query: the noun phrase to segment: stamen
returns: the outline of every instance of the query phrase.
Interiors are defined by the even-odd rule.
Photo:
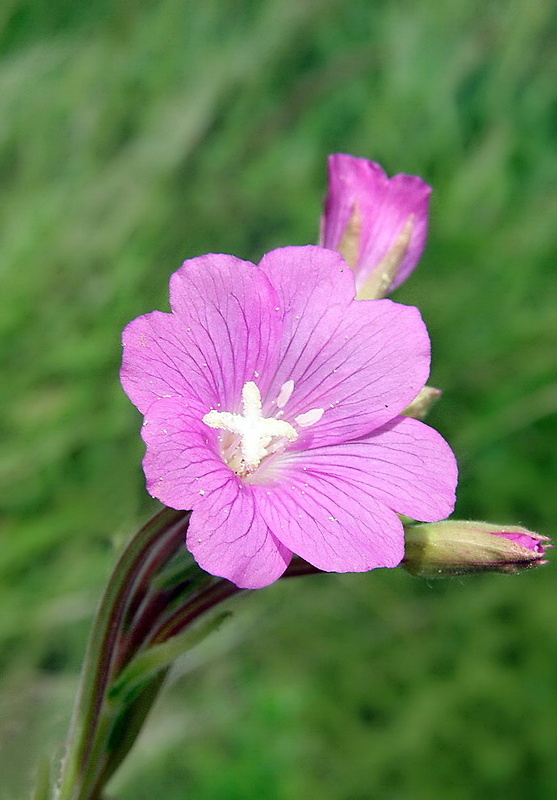
[[[284,408],[291,396],[294,389],[294,380],[288,380],[282,385],[278,395],[276,403],[279,408]]]
[[[308,411],[294,418],[294,421],[301,427],[308,427],[313,425],[319,421],[322,417],[324,413],[324,409],[319,408],[315,408]]]

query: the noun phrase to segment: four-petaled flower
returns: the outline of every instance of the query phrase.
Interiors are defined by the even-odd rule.
[[[147,445],[144,467],[149,492],[174,509],[193,509],[186,544],[202,568],[250,589],[267,585],[281,576],[294,552],[321,570],[344,572],[396,566],[403,557],[403,527],[397,513],[427,522],[445,518],[453,508],[457,468],[451,450],[439,434],[419,421],[399,416],[425,383],[429,369],[429,339],[418,310],[385,300],[355,301],[354,276],[340,255],[324,248],[309,246],[280,248],[266,255],[258,266],[226,255],[209,255],[189,260],[172,276],[170,286],[171,313],[152,312],[134,320],[124,331],[123,387],[144,416],[143,437]]]
[[[328,159],[329,182],[324,212],[321,221],[320,245],[341,252],[356,275],[356,287],[359,299],[373,299],[381,297],[398,287],[409,275],[416,265],[424,248],[427,230],[430,187],[417,176],[398,174],[389,179],[379,164],[344,154],[333,154]]]

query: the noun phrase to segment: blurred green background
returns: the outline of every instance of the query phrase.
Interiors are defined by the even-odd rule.
[[[90,618],[116,555],[133,528],[157,507],[145,494],[141,469],[140,419],[118,385],[121,327],[135,315],[167,306],[167,279],[184,258],[213,250],[255,260],[274,246],[315,242],[326,182],[325,155],[336,150],[371,157],[392,172],[418,173],[434,186],[429,242],[420,267],[394,298],[420,307],[432,334],[432,384],[444,388],[444,397],[429,419],[451,442],[462,465],[457,516],[521,524],[551,536],[557,511],[557,282],[555,273],[557,201],[557,5],[547,0],[492,2],[488,0],[259,0],[186,2],[178,0],[4,0],[0,12],[1,359],[0,468],[2,515],[0,561],[0,799],[27,797],[39,754],[60,755]],[[278,584],[236,602],[234,622],[180,665],[134,754],[110,787],[117,800],[300,800],[395,800],[557,797],[557,591],[554,565],[517,577],[493,576],[427,583],[397,570],[360,575],[311,577]]]

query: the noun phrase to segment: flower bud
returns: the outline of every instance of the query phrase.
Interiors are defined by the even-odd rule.
[[[365,159],[343,154],[333,154],[328,159],[329,184],[324,213],[321,220],[320,244],[327,248],[339,251],[355,273],[357,293],[357,299],[373,299],[383,297],[402,283],[413,270],[424,248],[427,229],[430,188],[419,177],[399,174],[389,179],[379,165]]]
[[[416,397],[402,413],[405,416],[420,420],[424,419],[433,405],[435,404],[442,394],[441,390],[425,385]]]
[[[450,520],[442,522],[407,526],[405,533],[405,554],[402,565],[407,571],[416,576],[430,578],[470,574],[487,571],[511,574],[546,563],[545,550],[551,546],[549,538],[516,526],[498,526],[483,522]]]

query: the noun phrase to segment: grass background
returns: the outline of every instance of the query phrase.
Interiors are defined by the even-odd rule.
[[[189,2],[181,0],[4,0],[0,14],[0,199],[1,519],[0,577],[0,799],[27,797],[38,755],[60,753],[90,618],[116,554],[134,527],[156,508],[143,489],[138,415],[119,389],[120,330],[134,315],[167,306],[167,279],[184,258],[213,250],[256,260],[271,247],[316,241],[328,152],[343,151],[379,160],[389,172],[418,173],[434,186],[429,243],[420,267],[394,298],[420,307],[431,332],[434,353],[431,382],[445,393],[429,420],[450,440],[462,465],[457,516],[521,524],[550,535],[556,518],[557,290],[555,275],[557,199],[556,4],[545,0],[350,0],[258,0]],[[281,583],[238,602],[233,623],[181,666],[129,762],[113,781],[110,794],[119,800],[252,799],[393,800],[557,797],[557,592],[554,566],[517,577],[493,576],[427,584],[397,570],[352,576],[318,576]]]

